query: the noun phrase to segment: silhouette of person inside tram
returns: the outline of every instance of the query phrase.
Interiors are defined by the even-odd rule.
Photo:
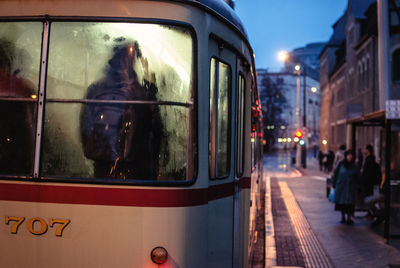
[[[163,134],[163,126],[158,105],[148,103],[148,101],[156,101],[157,88],[155,84],[146,81],[141,84],[134,69],[135,62],[141,58],[142,54],[138,43],[121,38],[114,40],[116,44],[113,49],[113,56],[109,61],[103,78],[88,87],[86,99],[94,101],[85,105],[81,115],[81,134],[84,152],[87,158],[94,160],[94,176],[102,178],[134,179],[143,180],[156,180],[158,176],[160,147]],[[140,101],[143,103],[124,103],[124,101]]]
[[[18,174],[27,174],[32,172],[33,166],[33,154],[35,138],[35,121],[34,119],[36,102],[30,102],[25,99],[34,97],[34,85],[28,80],[20,76],[21,70],[15,67],[15,61],[18,56],[23,63],[24,51],[16,48],[12,42],[4,39],[0,39],[0,133],[0,173],[13,175]]]

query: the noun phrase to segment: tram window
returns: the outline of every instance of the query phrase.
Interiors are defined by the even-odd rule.
[[[243,75],[239,73],[238,85],[237,108],[237,157],[237,164],[237,175],[238,177],[242,176],[244,167],[244,117],[245,91],[245,79]]]
[[[193,137],[193,42],[191,32],[184,27],[132,23],[59,22],[53,22],[51,26],[46,95],[46,103],[41,166],[42,176],[119,179],[132,180],[184,181],[192,179],[194,172]]]
[[[31,176],[33,172],[36,124],[37,104],[37,96],[38,92],[41,44],[41,40],[43,24],[40,22],[2,22],[0,25],[0,174],[7,175],[18,175]]]
[[[209,173],[211,178],[220,178],[225,177],[229,174],[230,164],[230,107],[231,85],[231,66],[221,62],[212,57],[210,65],[210,132],[209,139],[210,137],[209,150]]]

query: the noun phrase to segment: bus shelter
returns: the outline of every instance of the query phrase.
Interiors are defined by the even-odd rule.
[[[400,238],[400,156],[398,153],[400,150],[400,119],[387,119],[386,112],[384,111],[377,111],[347,121],[347,128],[350,135],[351,148],[355,151],[358,145],[357,134],[362,128],[370,127],[379,129],[380,137],[380,149],[377,155],[381,158],[380,164],[383,170],[382,175],[383,180],[382,191],[384,198],[380,205],[383,207],[383,235],[386,239],[395,238]]]

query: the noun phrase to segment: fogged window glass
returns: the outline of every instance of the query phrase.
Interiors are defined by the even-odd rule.
[[[191,180],[193,175],[193,131],[192,125],[193,102],[192,97],[193,47],[191,34],[186,28],[148,24],[124,23],[108,23],[56,22],[51,25],[45,117],[41,170],[43,176],[84,177],[148,180]]]
[[[231,69],[229,65],[220,62],[213,58],[212,57],[210,65],[210,120],[209,163],[209,173],[211,178],[224,177],[228,175],[230,166],[230,105],[231,83]]]
[[[41,49],[42,23],[38,22],[2,22],[0,25],[0,174],[15,175],[26,175],[31,176],[33,172],[36,122],[37,99]]]
[[[239,77],[238,81],[237,106],[237,153],[236,157],[237,165],[237,176],[242,176],[244,167],[244,121],[245,113],[244,115],[245,95],[245,80],[244,76],[240,74]]]

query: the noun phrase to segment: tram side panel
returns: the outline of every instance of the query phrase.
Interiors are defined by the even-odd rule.
[[[63,204],[54,204],[6,201],[0,201],[0,214],[3,218],[1,229],[0,258],[3,267],[114,267],[159,267],[150,260],[151,250],[158,246],[164,247],[169,253],[167,267],[207,267],[207,257],[202,253],[207,246],[207,238],[203,235],[206,231],[207,227],[203,220],[207,215],[207,206],[164,208]],[[63,227],[67,219],[69,223]],[[19,223],[22,217],[23,221]]]

